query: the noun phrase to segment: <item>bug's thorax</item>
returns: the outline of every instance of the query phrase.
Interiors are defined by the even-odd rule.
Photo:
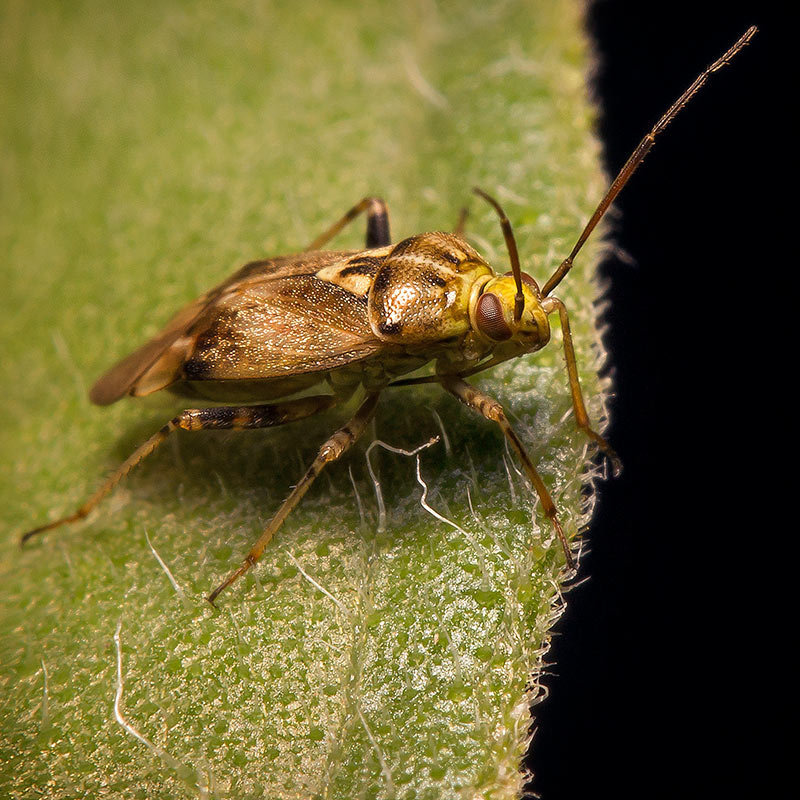
[[[376,274],[369,293],[368,307],[369,323],[376,336],[383,342],[396,344],[413,349],[422,345],[429,346],[462,336],[470,330],[469,306],[472,289],[476,281],[493,275],[492,269],[470,245],[458,236],[449,233],[432,232],[413,236],[397,244],[386,257]]]

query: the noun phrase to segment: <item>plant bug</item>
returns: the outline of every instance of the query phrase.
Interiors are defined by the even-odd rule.
[[[300,420],[346,402],[360,389],[365,394],[352,418],[323,443],[313,461],[242,562],[207,598],[210,602],[256,564],[270,540],[327,464],[338,459],[364,433],[384,388],[434,381],[467,406],[499,426],[518,457],[563,548],[568,567],[574,567],[569,542],[561,526],[556,505],[499,402],[467,382],[466,378],[506,361],[542,349],[550,339],[549,315],[559,316],[573,409],[578,427],[608,456],[617,471],[620,463],[609,444],[591,426],[581,392],[567,309],[552,293],[568,273],[579,251],[663,130],[714,73],[729,63],[757,32],[751,26],[728,51],[702,72],[644,137],[619,172],[567,256],[542,287],[522,270],[512,227],[498,202],[480,189],[474,189],[498,214],[512,271],[500,276],[463,237],[463,215],[454,232],[421,233],[392,245],[387,206],[380,198],[366,197],[300,253],[253,262],[179,312],[158,335],[110,369],[90,390],[91,401],[106,406],[126,395],[143,396],[166,388],[179,395],[229,404],[185,409],[138,448],[76,512],[23,534],[22,540],[84,518],[122,479],[174,431],[267,428]],[[320,250],[362,212],[367,216],[365,249],[356,251]],[[434,360],[434,374],[418,378],[401,378]],[[326,383],[329,391],[295,398],[295,394]]]

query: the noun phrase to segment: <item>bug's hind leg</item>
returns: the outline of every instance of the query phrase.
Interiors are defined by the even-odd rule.
[[[391,242],[389,219],[387,204],[380,198],[374,197],[366,197],[349,210],[344,216],[306,247],[306,251],[318,250],[326,244],[348,224],[366,210],[367,215],[366,248],[374,248],[388,246]]]
[[[568,567],[573,570],[575,564],[570,547],[559,520],[557,508],[543,481],[530,458],[522,442],[507,420],[503,407],[498,401],[457,377],[441,377],[442,386],[463,403],[486,418],[497,423],[516,452],[542,504],[545,515],[549,518],[563,549]]]
[[[336,403],[336,398],[330,394],[306,397],[274,405],[231,407],[217,407],[201,409],[187,409],[172,419],[128,457],[84,504],[72,514],[27,532],[20,538],[21,545],[32,537],[68,523],[76,522],[86,517],[106,495],[110,493],[120,481],[159,446],[171,433],[179,429],[190,431],[221,429],[251,429],[277,426],[313,415],[330,407]]]
[[[267,545],[285,520],[306,493],[313,482],[327,464],[340,458],[362,435],[374,413],[379,394],[376,392],[368,395],[351,420],[326,440],[321,447],[314,461],[272,518],[263,533],[250,550],[241,566],[216,588],[211,593],[206,599],[213,605],[220,593],[241,577],[258,561]]]

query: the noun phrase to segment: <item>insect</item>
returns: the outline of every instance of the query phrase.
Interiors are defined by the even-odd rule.
[[[609,444],[591,426],[581,392],[567,309],[552,292],[569,272],[579,251],[663,130],[714,73],[729,63],[757,32],[751,26],[729,50],[702,72],[644,137],[619,172],[567,256],[543,286],[522,271],[512,227],[498,202],[480,189],[474,189],[498,214],[512,270],[500,276],[463,237],[463,216],[454,232],[421,233],[392,245],[387,206],[380,198],[366,197],[300,253],[253,262],[179,312],[158,335],[111,368],[90,390],[91,401],[104,406],[126,396],[143,396],[166,388],[181,396],[227,404],[184,409],[139,447],[76,512],[25,533],[22,540],[84,518],[125,476],[176,430],[253,429],[282,425],[318,414],[364,393],[352,418],[321,445],[319,452],[239,566],[207,598],[210,602],[254,566],[274,535],[326,465],[340,458],[362,435],[374,413],[381,392],[388,387],[435,382],[467,406],[498,425],[518,457],[561,544],[569,567],[575,566],[556,505],[499,402],[465,380],[502,362],[539,350],[550,341],[549,316],[556,314],[560,322],[568,380],[576,424],[618,468],[620,462]],[[353,219],[366,213],[366,249],[355,251],[320,250]],[[433,361],[433,373],[423,377],[401,378]],[[294,396],[318,386],[320,393]]]

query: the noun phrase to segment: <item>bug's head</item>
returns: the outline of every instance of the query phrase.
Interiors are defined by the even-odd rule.
[[[507,343],[524,352],[529,352],[543,347],[550,338],[550,329],[547,314],[542,306],[542,299],[537,285],[531,277],[522,272],[522,293],[523,301],[521,313],[517,314],[518,302],[518,287],[512,272],[489,279],[481,288],[480,293],[472,299],[470,306],[470,320],[473,329],[494,344]]]
[[[470,321],[473,329],[486,339],[505,350],[511,355],[538,350],[550,340],[550,330],[547,313],[543,307],[543,295],[535,279],[521,270],[515,238],[507,217],[497,201],[479,188],[474,188],[473,192],[488,202],[495,210],[499,216],[511,264],[512,270],[501,277],[492,277],[475,286],[470,302]]]

